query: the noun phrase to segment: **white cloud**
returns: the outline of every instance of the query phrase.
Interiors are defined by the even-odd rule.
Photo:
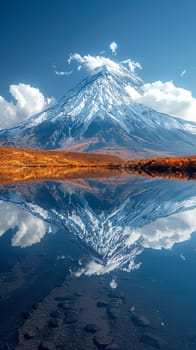
[[[38,88],[35,88],[27,84],[20,83],[17,85],[10,85],[10,93],[14,100],[15,101],[8,102],[4,97],[0,96],[0,129],[8,128],[13,126],[17,123],[33,115],[42,111],[48,107],[54,102],[54,98],[46,98],[41,92]]]
[[[163,248],[166,249],[171,249],[174,245],[174,244],[186,241],[190,239],[193,232],[196,231],[196,223],[195,218],[196,212],[196,208],[189,210],[158,219],[151,223],[135,230],[131,234],[126,243],[128,246],[132,246],[135,242],[140,241],[142,246],[146,248],[150,248],[159,250]]]
[[[88,55],[81,56],[80,54],[76,53],[75,54],[71,54],[68,60],[69,65],[72,61],[76,61],[78,64],[77,70],[81,70],[81,68],[86,68],[89,72],[93,72],[98,69],[101,68],[106,67],[108,71],[112,72],[119,75],[120,76],[126,76],[127,78],[128,74],[132,79],[132,81],[139,82],[137,81],[142,81],[135,73],[135,69],[138,68],[142,68],[140,64],[137,62],[135,62],[130,59],[120,62],[116,62],[109,58],[102,56],[93,56],[88,54]]]
[[[51,232],[50,226],[42,220],[23,210],[16,205],[12,203],[5,203],[4,201],[0,201],[0,218],[1,216],[0,225],[0,236],[2,236],[8,229],[12,228],[12,229],[16,227],[17,230],[15,234],[12,238],[12,246],[19,246],[23,248],[30,246],[41,241],[41,240],[47,232]]]
[[[193,97],[191,91],[182,88],[176,87],[172,81],[164,82],[160,81],[156,81],[151,83],[146,83],[141,86],[139,91],[132,87],[128,85],[126,88],[126,90],[129,94],[133,102],[140,103],[152,108],[160,112],[169,114],[169,115],[183,119],[196,122],[196,98]]]
[[[87,55],[81,56],[80,54],[76,53],[71,55],[68,61],[68,63],[70,63],[75,60],[76,61],[79,63],[79,69],[81,69],[81,66],[85,67],[89,72],[93,71],[98,68],[105,66],[106,66],[109,68],[119,71],[120,69],[119,64],[110,59],[103,56],[97,56]]]
[[[128,66],[130,71],[134,73],[136,68],[142,69],[142,67],[140,63],[138,62],[136,62],[130,59],[128,59],[121,62],[121,63]]]
[[[117,52],[116,52],[118,48],[118,47],[117,43],[113,41],[113,43],[112,41],[109,45],[110,50],[111,50],[113,55],[116,55]]]
[[[181,72],[180,76],[183,77],[187,72],[187,70],[185,69]]]
[[[67,76],[71,75],[73,71],[61,71],[55,70],[54,73],[59,76]]]
[[[142,103],[155,109],[158,111],[166,113],[172,116],[181,118],[187,120],[191,120],[196,122],[196,99],[192,95],[191,91],[182,88],[176,87],[172,81],[168,82],[154,81],[156,82],[144,84],[142,87],[142,92],[141,103]]]
[[[74,273],[75,277],[79,277],[82,275],[91,276],[96,275],[98,276],[110,273],[117,269],[121,268],[120,267],[117,261],[108,261],[105,265],[92,260],[86,265],[88,266],[83,267],[76,272]],[[123,269],[130,272],[131,271],[139,269],[139,268],[141,264],[137,264],[133,261],[135,260],[130,260],[128,269]],[[133,259],[136,257],[137,256],[133,256]]]

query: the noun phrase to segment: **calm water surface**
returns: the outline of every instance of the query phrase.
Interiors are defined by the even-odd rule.
[[[196,349],[196,183],[192,181],[179,181],[136,177],[123,174],[115,177],[100,179],[85,179],[62,182],[41,182],[0,186],[0,349],[102,349],[140,350],[147,349]]]

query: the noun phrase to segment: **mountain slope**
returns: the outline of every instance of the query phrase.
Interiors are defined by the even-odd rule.
[[[0,131],[0,143],[3,145],[10,145],[35,148],[48,149],[56,149],[60,148],[78,151],[112,153],[126,157],[148,157],[172,154],[170,155],[194,154],[196,150],[196,124],[191,122],[186,122],[180,119],[174,118],[162,113],[157,112],[145,106],[138,104],[132,102],[131,94],[137,92],[140,88],[140,82],[138,78],[132,74],[128,73],[125,69],[120,72],[109,71],[106,67],[102,69],[81,82],[77,87],[69,92],[54,106],[46,111],[32,117],[13,128],[6,130]]]

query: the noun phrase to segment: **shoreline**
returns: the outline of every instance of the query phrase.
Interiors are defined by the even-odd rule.
[[[110,177],[124,173],[134,175],[166,178],[171,179],[196,180],[196,155],[179,157],[155,158],[150,159],[124,160],[114,155],[89,153],[70,152],[58,150],[54,151],[23,149],[8,147],[0,147],[0,184],[4,184],[20,182],[50,180],[61,180],[92,177]]]

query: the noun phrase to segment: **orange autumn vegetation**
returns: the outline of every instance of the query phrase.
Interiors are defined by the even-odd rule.
[[[163,176],[169,178],[177,177],[180,178],[191,178],[196,179],[196,155],[192,156],[180,157],[158,158],[132,161],[128,162],[128,166],[130,170],[134,170],[143,171],[148,174],[152,176]]]
[[[102,177],[107,177],[126,172],[132,174],[149,175],[153,177],[162,177],[174,179],[196,179],[196,156],[163,158],[158,158],[139,160],[125,161],[116,156],[101,154],[91,154],[75,152],[69,152],[60,150],[52,151],[35,150],[6,147],[0,147],[0,183],[4,184],[7,183],[30,181],[52,180],[51,179],[59,180],[79,178]]]
[[[92,154],[76,152],[69,152],[62,150],[49,151],[33,149],[27,149],[8,147],[0,147],[0,166],[29,167],[72,167],[79,166],[83,167],[94,166],[107,166],[110,162],[113,166],[121,163],[121,158],[116,156],[97,154]]]

